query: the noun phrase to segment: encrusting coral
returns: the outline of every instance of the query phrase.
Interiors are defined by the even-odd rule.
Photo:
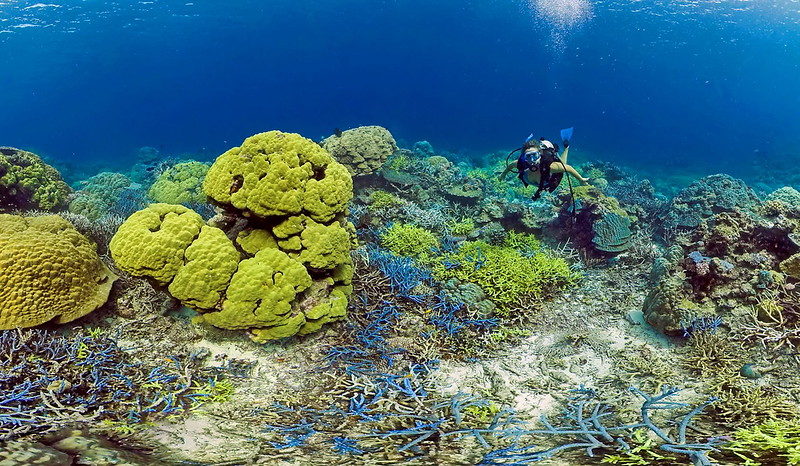
[[[344,317],[352,287],[353,268],[350,253],[354,240],[354,227],[345,220],[345,211],[352,194],[352,181],[346,169],[315,143],[296,134],[273,131],[253,136],[220,156],[209,170],[204,183],[205,191],[225,212],[205,224],[198,214],[181,205],[155,204],[132,215],[120,228],[110,245],[112,256],[121,269],[138,276],[147,276],[168,287],[169,292],[184,304],[200,311],[205,322],[224,329],[249,329],[256,342],[315,332],[325,323]]]
[[[60,323],[69,322],[85,315],[103,305],[107,300],[113,283],[117,277],[111,273],[97,255],[94,244],[76,230],[69,222],[58,216],[24,217],[6,214],[0,214],[0,294],[0,329],[6,329],[36,326],[54,319]]]

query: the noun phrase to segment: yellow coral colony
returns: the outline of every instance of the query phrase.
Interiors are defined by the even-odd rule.
[[[351,288],[353,269],[349,252],[353,244],[353,227],[345,219],[346,206],[352,196],[352,180],[346,169],[315,143],[296,134],[271,131],[247,138],[243,144],[220,155],[205,176],[204,191],[213,201],[247,220],[247,225],[232,242],[223,230],[204,223],[198,214],[183,206],[156,204],[134,214],[122,226],[111,242],[110,250],[119,267],[135,275],[152,277],[184,304],[200,311],[204,321],[220,328],[249,330],[254,340],[261,342],[316,331],[326,323],[344,317]]]
[[[85,315],[103,305],[107,300],[113,283],[117,277],[105,266],[96,253],[95,246],[68,222],[59,216],[24,217],[0,213],[0,329],[6,329],[36,326],[55,319],[58,323],[69,322]]]

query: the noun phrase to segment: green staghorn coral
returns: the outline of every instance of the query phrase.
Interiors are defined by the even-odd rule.
[[[732,434],[733,440],[719,447],[722,453],[735,456],[740,464],[754,466],[765,464],[779,464],[796,465],[800,464],[800,425],[796,421],[778,420],[771,420],[753,427],[739,429]]]
[[[394,223],[381,233],[380,238],[381,245],[395,254],[399,255],[412,257],[424,261],[428,259],[433,251],[439,245],[439,241],[434,233],[416,225],[400,223]]]
[[[392,207],[394,207],[402,205],[403,201],[393,194],[382,190],[374,190],[369,196],[369,200],[368,209],[371,211]]]
[[[550,292],[564,287],[573,282],[577,277],[564,259],[553,256],[549,253],[541,250],[524,254],[514,247],[491,245],[481,241],[465,241],[457,253],[448,253],[439,258],[434,268],[434,276],[438,279],[445,280],[454,278],[480,286],[489,298],[497,304],[501,310],[506,309],[524,299],[540,299]]]

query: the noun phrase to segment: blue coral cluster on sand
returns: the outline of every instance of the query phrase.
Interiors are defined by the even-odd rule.
[[[266,458],[319,458],[319,464],[355,460],[433,464],[528,464],[552,457],[573,464],[673,464],[758,459],[741,448],[755,426],[797,424],[800,384],[793,370],[800,329],[800,193],[787,186],[765,193],[722,173],[701,178],[676,192],[662,192],[627,169],[597,160],[577,166],[592,185],[562,187],[534,202],[532,189],[498,177],[506,161],[495,153],[469,163],[424,141],[402,147],[386,129],[373,126],[336,133],[319,144],[297,135],[275,131],[254,136],[209,164],[144,148],[139,161],[128,173],[102,172],[67,186],[58,172],[33,154],[0,148],[0,211],[15,216],[60,215],[95,244],[99,259],[119,277],[104,306],[75,321],[0,332],[0,439],[11,442],[43,442],[63,428],[88,427],[133,448],[153,440],[140,427],[146,422],[173,436],[204,410],[212,416],[206,437],[229,438],[232,464],[265,464]],[[218,461],[221,453],[182,444],[150,449],[159,461]],[[750,443],[761,457],[783,457],[800,443],[794,436],[781,447]],[[14,305],[0,302],[0,317],[23,328],[28,308]],[[52,279],[50,265],[30,261],[23,276],[31,280]],[[214,422],[245,431],[249,446],[234,442]],[[41,165],[29,179],[26,171],[13,165],[23,158]]]

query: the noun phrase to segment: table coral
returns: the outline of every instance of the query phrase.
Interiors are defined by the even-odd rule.
[[[54,319],[59,323],[69,322],[85,315],[103,305],[107,300],[113,283],[117,278],[98,257],[94,245],[77,231],[69,222],[58,216],[24,217],[5,214],[0,214],[0,313],[0,329],[6,329],[35,326]]]

